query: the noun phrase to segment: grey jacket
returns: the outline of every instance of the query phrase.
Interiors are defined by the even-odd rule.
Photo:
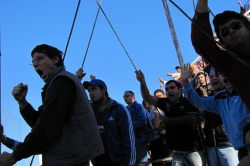
[[[74,109],[70,115],[69,119],[63,126],[60,133],[61,133],[57,139],[52,141],[42,152],[43,156],[43,166],[58,166],[56,165],[64,166],[62,165],[68,166],[84,162],[91,159],[104,153],[104,149],[94,114],[91,106],[83,86],[76,76],[70,73],[59,67],[53,72],[54,77],[51,80],[47,88],[47,91],[51,86],[55,78],[59,76],[65,76],[71,79],[75,83],[76,91],[76,96],[75,100]],[[46,105],[46,99],[47,97],[45,92],[45,99],[43,104]]]

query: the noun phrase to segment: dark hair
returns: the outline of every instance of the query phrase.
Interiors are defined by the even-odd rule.
[[[131,91],[125,91],[125,94],[127,92],[132,94],[134,97],[134,93]]]
[[[181,86],[182,85],[178,82],[174,80],[169,80],[171,81],[168,81],[165,85],[172,83],[176,83],[174,84],[176,85],[178,89],[183,87]]]
[[[196,76],[197,77],[202,74],[203,74],[205,78],[206,76],[207,75],[203,72],[199,72]]]
[[[107,88],[105,94],[108,99],[109,95],[107,91]],[[99,90],[105,89],[105,88],[101,86],[97,86],[101,89]]]
[[[245,138],[246,134],[250,129],[250,123],[248,123],[243,129],[243,141],[246,146]]]
[[[250,23],[248,19],[244,16],[243,15],[233,11],[224,11],[223,13],[217,14],[213,20],[213,22],[215,30],[216,33],[218,38],[219,38],[221,43],[223,43],[222,37],[220,36],[219,25],[223,24],[233,19],[241,20],[244,25],[247,29],[250,29]]]
[[[146,106],[147,105],[145,104],[154,105],[150,103],[145,101],[144,99],[142,102],[142,104],[145,108]]]
[[[46,44],[41,44],[43,45],[38,45],[32,50],[31,54],[32,58],[35,52],[42,53],[46,54],[50,59],[52,59],[56,57],[59,57],[59,61],[56,65],[58,66],[56,67],[60,66],[64,66],[63,60],[62,59],[62,55],[63,55],[62,51],[61,51],[56,48],[52,46],[50,46]]]
[[[164,95],[165,95],[163,90],[159,89],[158,89],[154,91],[154,95],[159,92],[163,94]]]

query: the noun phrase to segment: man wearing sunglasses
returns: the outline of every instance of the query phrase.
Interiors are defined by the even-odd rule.
[[[197,53],[199,54],[209,63],[220,73],[225,76],[234,88],[250,111],[250,100],[249,96],[250,90],[249,88],[244,88],[249,86],[250,77],[244,77],[244,81],[242,81],[242,76],[249,75],[250,71],[250,23],[247,18],[240,14],[232,11],[224,11],[224,12],[215,16],[213,22],[217,36],[222,44],[232,51],[237,54],[239,59],[243,61],[246,65],[243,64],[228,54],[223,50],[219,49],[215,43],[211,40],[192,23],[192,32],[191,36],[193,45]],[[193,21],[201,27],[211,36],[213,36],[211,26],[209,22],[208,0],[198,0],[196,11]]]
[[[129,109],[133,123],[134,128],[136,136],[136,144],[135,142],[136,148],[136,163],[144,162],[148,161],[147,154],[147,142],[151,141],[153,140],[153,136],[152,133],[146,134],[144,134],[144,131],[152,129],[147,126],[151,124],[150,123],[148,120],[147,113],[144,107],[135,100],[135,96],[133,92],[131,91],[125,91],[124,96],[124,101],[128,104],[127,108]],[[151,138],[147,137],[151,134]],[[150,140],[147,139],[149,138]]]

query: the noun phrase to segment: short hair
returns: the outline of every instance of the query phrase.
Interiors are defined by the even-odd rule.
[[[133,91],[125,91],[126,94],[126,92],[131,93],[134,97],[134,95]]]
[[[219,29],[219,25],[222,24],[223,24],[233,19],[241,20],[244,25],[247,29],[250,29],[250,23],[248,19],[244,16],[243,15],[238,13],[234,11],[224,11],[223,13],[217,14],[213,20],[213,22],[215,30],[216,33],[218,38],[219,38],[221,43],[223,43],[222,37],[221,37]]]
[[[198,69],[198,65],[194,63],[195,64],[190,65],[192,68],[192,66],[196,66]]]
[[[170,80],[164,85],[167,85],[171,83],[175,83],[175,85],[176,85],[178,89],[183,87],[181,86],[182,85],[178,82],[174,80]]]
[[[42,53],[43,53],[51,59],[56,58],[54,57],[59,57],[59,61],[56,65],[58,66],[56,67],[60,66],[64,66],[63,60],[62,57],[63,54],[62,51],[58,50],[56,47],[50,46],[46,44],[41,44],[43,45],[38,45],[32,50],[31,54],[32,58],[35,52]]]
[[[159,92],[163,94],[164,95],[165,95],[163,90],[159,89],[158,89],[154,91],[154,95]]]
[[[206,77],[206,73],[202,72],[200,72],[195,76],[197,77],[202,74],[205,76],[203,77]]]
[[[248,123],[243,129],[243,141],[246,146],[245,138],[246,134],[250,129],[250,123]]]

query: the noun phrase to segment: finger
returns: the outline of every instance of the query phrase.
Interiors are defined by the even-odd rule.
[[[140,74],[142,74],[142,71],[139,69]]]

